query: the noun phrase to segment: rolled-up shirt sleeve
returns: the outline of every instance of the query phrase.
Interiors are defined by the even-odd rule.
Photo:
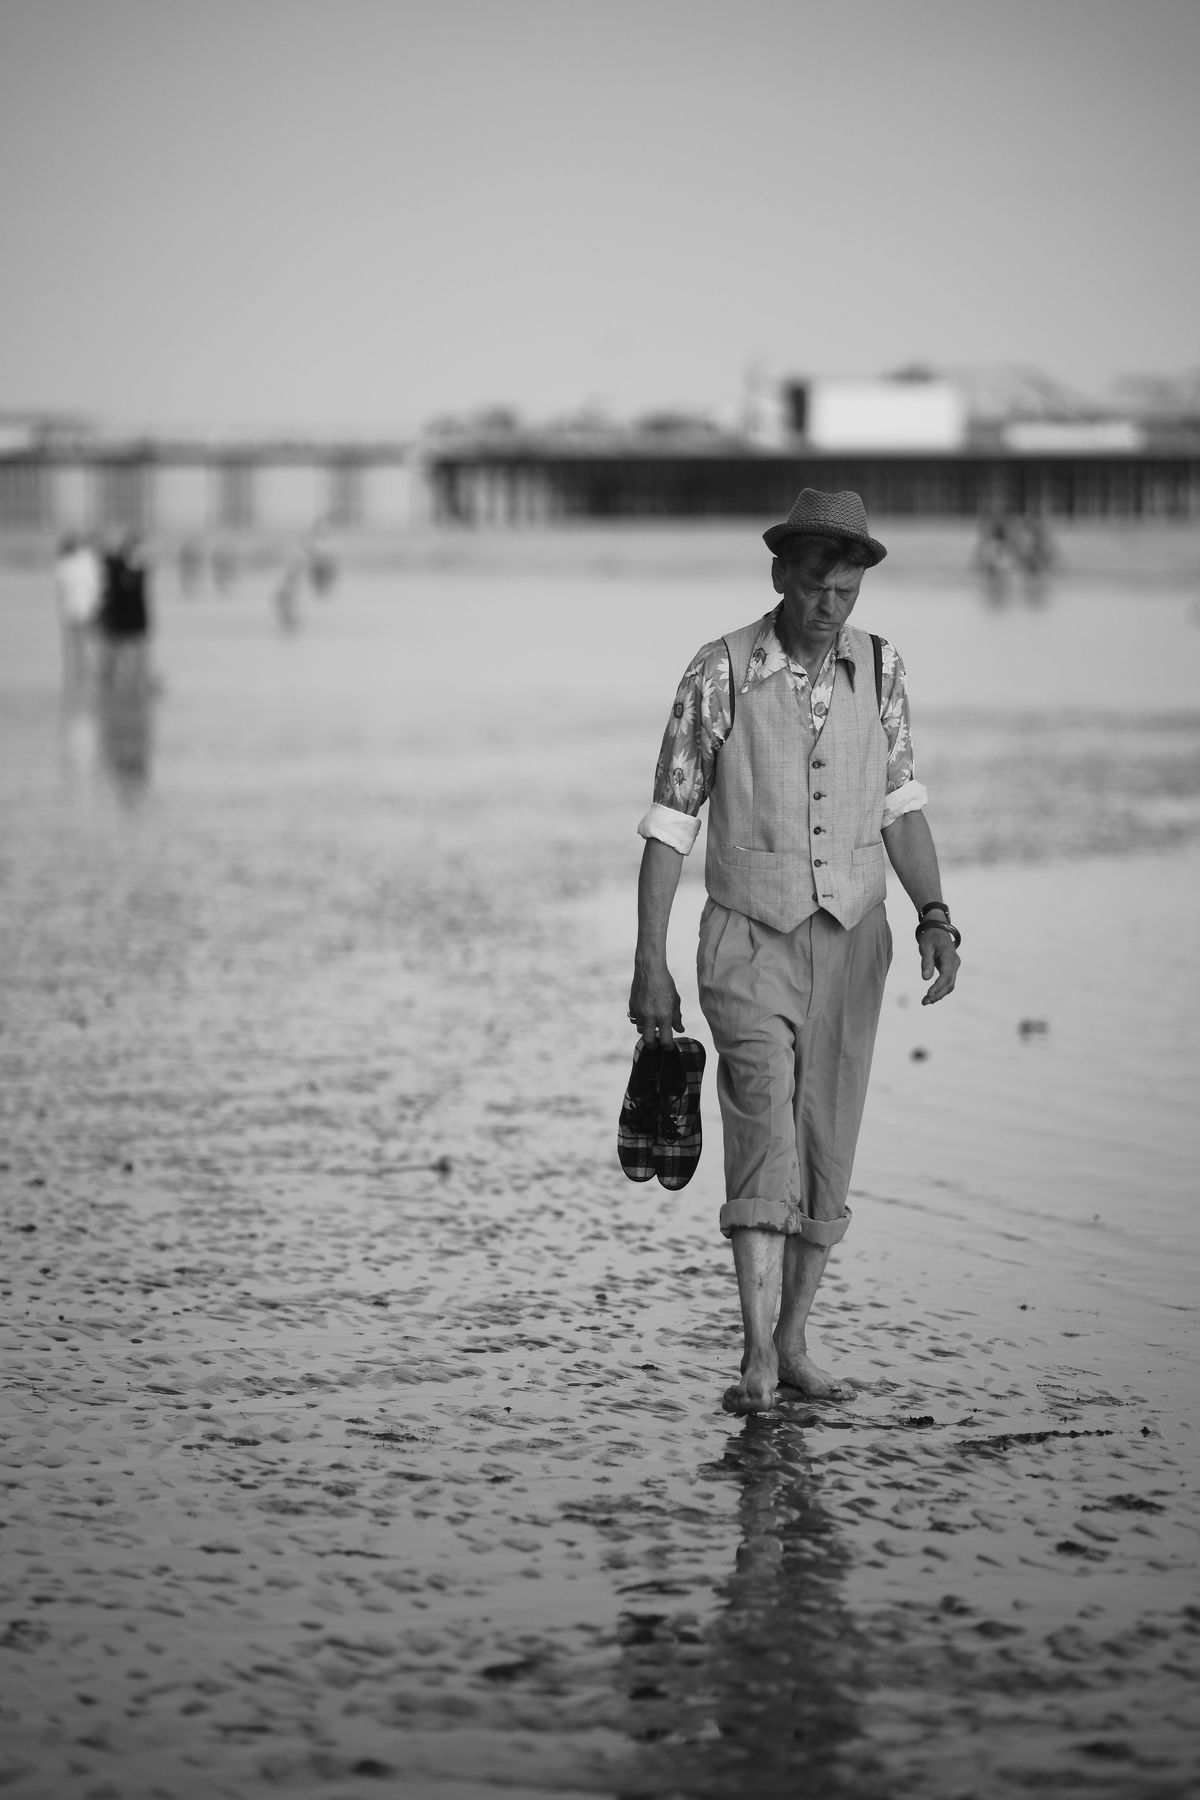
[[[723,640],[705,646],[693,660],[680,681],[662,741],[654,779],[652,804],[637,826],[640,836],[664,841],[684,855],[690,853],[700,829],[699,812],[713,785],[717,755],[729,730],[729,661]]]
[[[663,804],[654,801],[637,825],[638,834],[647,839],[654,838],[666,843],[683,855],[690,854],[700,829],[700,820],[698,816],[686,814]]]
[[[882,639],[882,682],[883,700],[880,717],[888,742],[888,754],[882,827],[886,828],[905,813],[923,808],[928,800],[927,790],[915,777],[915,762],[904,665],[897,651],[886,639]]]
[[[882,827],[886,828],[902,815],[911,811],[923,809],[928,800],[927,790],[922,784],[914,780],[910,780],[899,787],[886,793],[882,818]]]

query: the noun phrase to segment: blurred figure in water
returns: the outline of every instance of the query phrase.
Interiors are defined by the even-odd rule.
[[[324,521],[318,521],[309,535],[303,553],[306,561],[308,580],[315,595],[324,596],[331,594],[339,576],[339,565]]]
[[[986,596],[993,604],[1001,604],[1007,596],[1012,569],[1014,548],[1007,516],[999,511],[993,511],[981,519],[974,557],[974,562],[981,575]]]
[[[1014,535],[1018,560],[1025,575],[1035,577],[1044,575],[1053,567],[1055,559],[1054,547],[1043,517],[1040,513],[1023,514],[1015,523]]]
[[[85,687],[90,677],[98,618],[101,610],[103,591],[103,571],[96,550],[84,537],[70,534],[61,538],[54,566],[53,579],[61,629],[64,691],[75,694]]]
[[[214,589],[223,596],[229,594],[235,585],[239,574],[238,559],[233,549],[227,545],[218,543],[211,549],[210,568]]]
[[[301,603],[306,593],[325,598],[331,593],[339,574],[337,558],[328,540],[326,526],[318,521],[286,563],[283,574],[274,594],[274,607],[281,629],[288,633],[296,631],[301,623]]]
[[[1054,564],[1054,549],[1041,513],[1016,514],[994,511],[981,520],[974,561],[982,577],[987,598],[994,604],[1001,604],[1008,598],[1012,581],[1020,578],[1027,598],[1035,604],[1045,600],[1045,578]]]
[[[1043,605],[1047,598],[1047,579],[1056,561],[1054,546],[1042,515],[1035,512],[1020,516],[1014,523],[1013,534],[1016,558],[1023,579],[1026,599],[1031,605]]]
[[[181,545],[178,552],[178,570],[181,591],[186,598],[194,598],[198,596],[203,586],[205,570],[204,550],[201,544],[194,539],[187,539]]]
[[[273,602],[277,620],[281,630],[286,634],[294,633],[300,626],[300,600],[305,580],[305,570],[301,560],[293,557],[286,565],[280,581],[274,592]]]
[[[148,640],[150,631],[150,611],[147,568],[142,545],[136,533],[129,533],[105,556],[103,600],[99,617],[101,645],[100,672],[102,686],[106,691],[121,690],[143,693],[149,690]]]

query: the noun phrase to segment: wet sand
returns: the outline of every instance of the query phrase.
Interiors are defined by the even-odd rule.
[[[309,1795],[717,1797],[1189,1793],[1197,1749],[1196,1222],[1197,718],[1173,692],[1107,691],[1104,658],[1085,669],[1099,715],[1050,729],[1036,679],[1019,730],[964,676],[959,641],[1025,665],[1021,637],[1073,642],[1075,595],[1059,591],[1046,621],[910,609],[895,641],[933,665],[927,735],[968,979],[952,1003],[923,1010],[905,906],[892,906],[897,949],[852,1197],[856,1219],[817,1303],[819,1351],[854,1383],[849,1402],[738,1420],[720,1408],[740,1348],[731,1260],[714,1227],[722,1183],[711,1079],[701,1171],[681,1195],[625,1182],[613,1146],[632,1035],[624,1021],[639,810],[680,656],[657,647],[733,595],[655,592],[649,654],[612,710],[592,704],[584,677],[646,605],[620,575],[577,594],[564,681],[558,578],[483,596],[469,580],[420,576],[398,607],[348,591],[281,643],[255,596],[163,615],[164,696],[153,710],[59,718],[31,594],[7,590],[3,801],[0,1225],[4,1235],[0,1631],[4,1791],[18,1796]],[[1021,756],[1039,732],[1050,765],[1091,771],[1072,796],[1047,779],[1044,808],[986,807],[994,739]],[[673,931],[687,1023],[703,1038],[690,969],[700,870],[689,866]],[[1197,670],[1183,586],[1153,616],[1180,689]],[[1107,854],[1115,809],[1138,856]],[[459,666],[454,633],[487,651]]]

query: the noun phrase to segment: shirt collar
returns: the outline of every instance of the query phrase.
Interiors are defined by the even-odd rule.
[[[744,693],[753,685],[789,668],[798,669],[807,676],[801,665],[793,663],[782,646],[776,630],[779,608],[763,616],[752,650],[745,680],[740,691]],[[857,657],[847,629],[844,625],[839,631],[833,647],[834,659],[849,663],[848,674],[853,687],[857,664]]]

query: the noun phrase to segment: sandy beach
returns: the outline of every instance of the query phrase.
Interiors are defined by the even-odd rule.
[[[680,1195],[627,1183],[615,1158],[615,1126],[634,1036],[625,1019],[640,815],[673,687],[692,649],[769,605],[752,532],[723,528],[686,553],[673,532],[507,540],[350,577],[285,640],[274,628],[266,573],[194,602],[158,581],[162,693],[147,706],[61,706],[48,584],[36,570],[0,575],[0,1300],[0,1791],[21,1800],[184,1800],[250,1796],[704,1800],[1075,1795],[1184,1800],[1200,1753],[1200,1450],[1196,1438],[1200,1026],[1200,637],[1194,537],[1074,545],[1047,593],[987,605],[936,533],[911,531],[864,592],[855,622],[893,637],[909,665],[916,742],[966,963],[953,1001],[924,1010],[907,901],[889,903],[897,943],[845,1238],[813,1314],[820,1356],[853,1384],[849,1401],[740,1420],[721,1409],[741,1346],[731,1259],[717,1231],[721,1137],[710,1075],[700,1172]],[[692,970],[701,867],[690,859],[671,937],[687,1027],[705,1041]]]

